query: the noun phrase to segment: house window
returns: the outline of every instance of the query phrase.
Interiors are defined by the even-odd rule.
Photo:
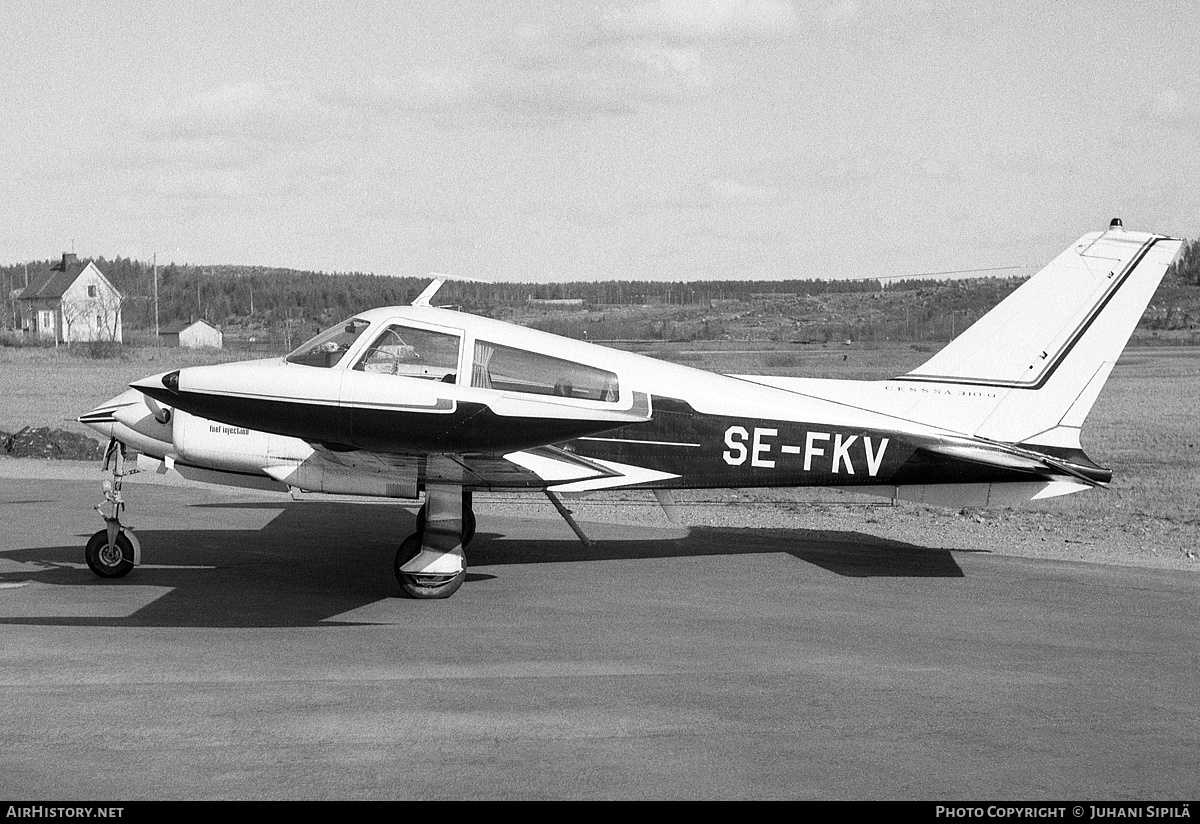
[[[91,298],[96,298],[96,285],[88,285],[87,289],[88,297]]]
[[[44,310],[39,312],[39,316],[38,325],[40,329],[47,330],[53,328],[53,311]]]

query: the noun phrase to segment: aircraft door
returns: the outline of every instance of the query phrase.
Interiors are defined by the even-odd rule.
[[[342,390],[342,402],[348,414],[351,442],[383,447],[404,437],[418,442],[437,438],[439,429],[450,425],[444,415],[455,410],[455,391],[449,387],[457,384],[462,356],[462,334],[457,330],[405,321],[386,324],[345,374]]]

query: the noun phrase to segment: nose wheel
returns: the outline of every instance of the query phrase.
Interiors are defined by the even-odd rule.
[[[118,532],[115,538],[110,540],[108,528],[95,533],[88,541],[85,551],[85,559],[90,569],[98,576],[104,578],[119,578],[129,573],[134,568],[134,546],[124,531]]]

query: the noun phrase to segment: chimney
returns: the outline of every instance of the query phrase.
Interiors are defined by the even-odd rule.
[[[65,272],[69,270],[70,267],[76,265],[77,261],[77,257],[75,253],[71,252],[62,252],[62,261],[60,266],[60,270]]]

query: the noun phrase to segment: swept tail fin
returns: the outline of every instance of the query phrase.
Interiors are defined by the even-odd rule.
[[[920,367],[893,380],[918,384],[930,384],[958,392],[975,391],[997,399],[993,406],[974,408],[984,413],[967,422],[956,416],[964,410],[938,402],[937,395],[915,401],[905,412],[911,419],[959,430],[979,438],[1056,450],[1079,451],[1079,435],[1083,422],[1166,271],[1181,249],[1182,241],[1161,235],[1125,231],[1115,219],[1107,231],[1088,233]]]

